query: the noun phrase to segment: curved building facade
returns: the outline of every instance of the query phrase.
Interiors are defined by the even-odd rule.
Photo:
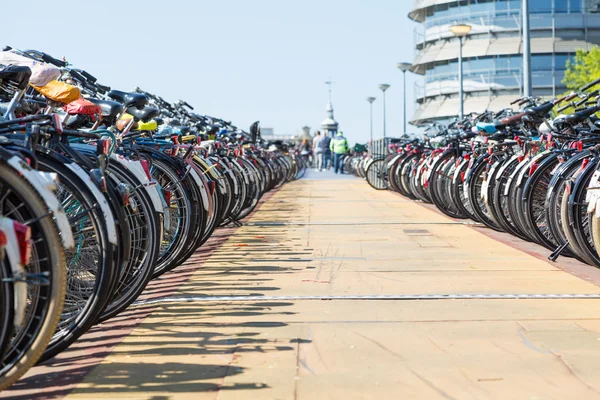
[[[465,112],[478,112],[503,109],[522,93],[522,85],[521,0],[415,0],[409,18],[421,24],[415,33],[416,56],[411,71],[424,76],[415,88],[418,107],[410,122],[417,125],[433,120],[445,120],[456,117],[459,110],[458,54],[460,41],[450,32],[449,27],[457,23],[469,24],[473,27],[463,44]],[[530,0],[530,13],[532,82],[534,95],[552,97],[567,90],[562,83],[567,61],[573,57],[577,49],[588,49],[600,43],[600,17],[599,0]]]

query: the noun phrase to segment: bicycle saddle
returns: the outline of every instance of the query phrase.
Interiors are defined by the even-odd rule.
[[[28,83],[31,76],[31,71],[29,67],[21,66],[12,66],[12,65],[3,68],[0,72],[0,80],[5,80],[9,81],[17,86],[20,90],[27,88]]]
[[[124,104],[126,108],[133,107],[141,108],[148,104],[149,100],[147,96],[143,94],[130,92],[124,92],[116,90],[110,90],[107,95],[112,99]]]
[[[135,118],[133,119],[137,121],[141,120],[144,122],[150,121],[153,117],[158,116],[160,112],[157,108],[148,106],[141,109],[135,108],[130,108],[126,111]]]
[[[552,102],[547,102],[535,107],[526,108],[525,111],[526,114],[531,115],[544,116],[551,111],[554,107],[554,103]]]
[[[86,98],[91,102],[101,107],[102,117],[111,117],[115,118],[121,113],[122,113],[124,108],[122,104],[118,102],[106,100],[102,100],[91,98]]]
[[[585,110],[578,112],[576,112],[565,117],[565,121],[568,123],[572,124],[576,124],[581,122],[588,118],[596,112],[598,111],[598,107],[594,106],[590,107]]]

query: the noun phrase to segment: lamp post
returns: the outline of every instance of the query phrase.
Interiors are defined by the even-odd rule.
[[[383,94],[383,136],[385,142],[386,134],[386,99],[385,92],[390,88],[390,84],[380,84],[378,89],[382,90]]]
[[[462,48],[463,46],[463,38],[471,32],[472,26],[465,24],[458,24],[450,26],[450,30],[459,40],[459,61],[458,59],[459,67],[459,97],[460,109],[459,118],[462,119],[464,118],[464,105],[463,72]]]
[[[403,132],[405,135],[407,132],[406,108],[406,73],[410,68],[413,64],[402,62],[401,63],[397,63],[397,67],[403,74],[403,129],[404,127]]]
[[[368,97],[367,100],[370,104],[370,140],[369,151],[372,156],[373,136],[373,108],[372,104],[377,99],[374,97]]]
[[[523,42],[523,76],[524,96],[531,96],[532,87],[531,78],[531,54],[530,31],[529,2],[528,0],[522,0],[522,28],[523,34],[522,38]]]

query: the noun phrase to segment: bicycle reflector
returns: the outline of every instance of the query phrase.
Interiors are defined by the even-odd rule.
[[[529,170],[529,176],[532,176],[535,172],[539,166],[539,164],[537,163],[532,163]]]
[[[117,190],[121,198],[122,204],[124,206],[128,206],[130,202],[131,190],[130,186],[126,184],[120,182],[117,186]]]
[[[5,248],[7,244],[7,238],[5,233],[3,232],[5,231],[0,230],[0,261],[1,263],[5,256]]]
[[[97,141],[97,146],[96,153],[99,155],[105,155],[109,154],[111,146],[112,146],[112,140],[109,138],[102,138]]]
[[[162,189],[162,191],[165,201],[169,207],[170,207],[172,196],[172,191],[166,189]]]
[[[52,117],[53,127],[57,133],[58,132],[61,136],[63,133],[63,127],[62,122],[59,115],[57,114],[53,114]]]
[[[567,181],[566,184],[565,189],[568,195],[571,195],[573,183],[572,181]]]
[[[580,169],[580,171],[584,171],[587,166],[589,162],[589,159],[587,158],[585,159],[583,159],[582,162]]]
[[[93,183],[104,193],[106,193],[108,189],[107,188],[107,182],[105,177],[103,173],[100,169],[96,168],[95,168],[90,171],[90,177]]]
[[[152,181],[152,177],[151,175],[148,161],[145,159],[140,159],[139,161],[149,181]]]
[[[28,265],[30,261],[31,257],[32,250],[31,243],[31,228],[28,226],[20,223],[16,221],[13,221],[14,230],[18,245],[20,257],[20,261],[22,265]]]

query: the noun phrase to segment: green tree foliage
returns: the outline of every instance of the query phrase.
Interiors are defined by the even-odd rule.
[[[584,50],[577,50],[573,61],[568,60],[566,66],[565,76],[562,82],[566,85],[569,90],[562,95],[568,95],[573,91],[577,92],[582,87],[595,80],[600,78],[600,47],[594,47],[588,51]],[[562,115],[567,115],[576,111],[573,107],[569,107],[561,112]],[[560,105],[565,105],[564,103]]]
[[[569,90],[577,90],[581,87],[600,77],[600,47],[593,47],[590,51],[581,50],[577,50],[576,55],[573,62],[567,61],[565,76],[563,82]]]

